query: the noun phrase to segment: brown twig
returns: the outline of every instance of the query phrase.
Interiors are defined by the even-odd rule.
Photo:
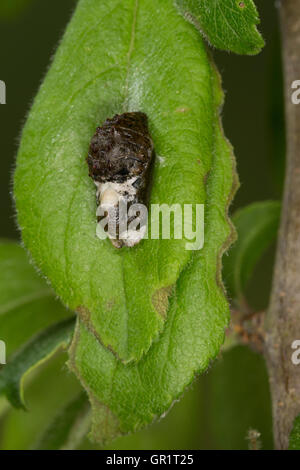
[[[294,418],[300,413],[300,366],[294,365],[291,359],[292,351],[291,346],[294,340],[300,339],[300,105],[293,104],[291,98],[292,91],[291,86],[295,80],[300,80],[300,0],[282,0],[280,7],[280,15],[282,34],[285,86],[285,96],[287,139],[287,159],[285,189],[281,224],[278,243],[273,284],[270,304],[266,320],[266,338],[265,348],[270,380],[273,408],[273,420],[275,443],[276,449],[286,449],[288,445],[288,439]]]
[[[256,352],[263,353],[264,349],[264,320],[265,312],[261,311],[257,312],[252,312],[245,315],[241,312],[237,310],[231,310],[231,324],[229,330],[227,334],[231,335],[231,343],[234,345],[240,344],[248,346]],[[234,336],[234,341],[232,338]]]

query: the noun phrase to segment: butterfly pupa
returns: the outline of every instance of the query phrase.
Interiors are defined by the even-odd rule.
[[[87,160],[89,168],[89,175],[93,180],[97,189],[96,195],[98,208],[98,223],[100,219],[99,212],[108,214],[109,227],[114,225],[117,229],[111,234],[109,229],[107,234],[114,246],[119,248],[123,246],[132,247],[139,243],[145,234],[146,228],[145,220],[138,231],[121,230],[121,216],[120,208],[122,203],[130,212],[130,207],[136,205],[147,206],[151,184],[151,170],[154,157],[154,146],[148,128],[148,119],[145,113],[139,112],[130,112],[119,115],[115,115],[112,119],[107,119],[102,126],[97,128],[95,133],[91,140]],[[132,221],[129,216],[128,225]]]

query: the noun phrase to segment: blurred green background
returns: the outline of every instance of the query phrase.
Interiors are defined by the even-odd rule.
[[[255,0],[263,20],[260,28],[266,41],[266,47],[260,55],[255,57],[245,57],[214,51],[215,58],[223,78],[223,86],[226,92],[226,101],[223,115],[226,134],[234,146],[241,183],[241,187],[236,197],[232,211],[255,201],[281,198],[284,174],[284,152],[285,148],[279,27],[276,8],[273,1]],[[261,357],[244,347],[237,347],[222,354],[207,373],[185,392],[183,399],[173,407],[167,417],[143,432],[117,440],[110,448],[119,449],[244,449],[248,447],[247,435],[250,429],[257,429],[261,434],[261,442],[264,449],[272,448],[272,429],[269,391],[265,365]],[[76,4],[76,0],[0,0],[0,80],[5,81],[7,88],[7,105],[0,105],[1,163],[1,237],[18,239],[11,189],[15,157],[22,127],[31,103],[45,74],[57,45]],[[46,427],[48,422],[70,397],[78,392],[76,380],[66,370],[64,364],[65,358],[61,356],[43,368],[40,376],[31,379],[27,390],[30,412],[17,411],[8,409],[0,422],[0,449],[25,449],[33,446],[39,429]],[[260,262],[248,287],[248,299],[254,308],[261,309],[266,307],[270,290],[274,251],[274,245]],[[0,409],[8,406],[0,398]],[[86,441],[83,448],[95,448]]]

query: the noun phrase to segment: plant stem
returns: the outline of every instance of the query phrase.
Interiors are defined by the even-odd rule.
[[[282,0],[280,8],[280,15],[282,36],[285,88],[286,126],[287,136],[287,152],[286,175],[281,224],[277,249],[276,262],[271,299],[266,321],[266,354],[269,373],[273,407],[273,421],[275,445],[277,449],[286,449],[288,445],[289,434],[295,417],[300,413],[300,365],[294,365],[292,361],[293,350],[291,346],[294,340],[300,340],[300,106],[292,103],[291,96],[293,91],[291,85],[296,80],[300,80],[300,0]]]

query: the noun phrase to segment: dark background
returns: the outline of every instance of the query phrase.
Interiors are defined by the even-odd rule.
[[[260,55],[253,57],[242,57],[215,50],[214,55],[223,78],[223,86],[226,92],[226,100],[223,113],[225,132],[235,149],[241,186],[231,210],[256,201],[281,198],[284,169],[284,129],[279,29],[276,9],[273,1],[256,0],[262,21],[260,28],[266,41],[266,47]],[[264,432],[263,443],[266,448],[272,447],[270,408],[265,367],[262,359],[244,348],[238,348],[226,354],[216,367],[193,388],[164,422],[128,440],[120,440],[119,446],[135,448],[160,448],[182,447],[207,448],[247,448],[246,434],[249,428],[257,426]],[[0,79],[5,81],[7,88],[7,105],[0,105],[1,198],[0,203],[1,237],[18,238],[11,192],[12,174],[21,131],[32,101],[47,70],[49,63],[76,3],[75,0],[22,0],[18,11],[11,15],[0,11]],[[254,278],[248,289],[249,300],[255,308],[264,308],[267,304],[271,280],[274,252],[274,246],[265,256],[257,268]],[[22,445],[26,434],[18,431],[21,436],[15,445]],[[179,419],[182,430],[173,435]],[[15,426],[19,426],[19,418],[15,416]],[[247,395],[246,388],[251,390],[251,394]]]

